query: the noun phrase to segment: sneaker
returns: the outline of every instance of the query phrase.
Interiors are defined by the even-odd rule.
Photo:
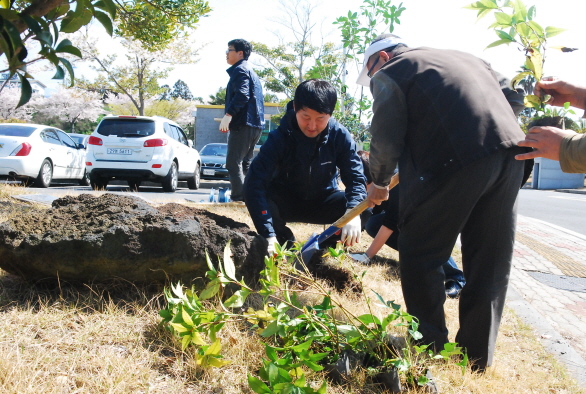
[[[450,298],[456,298],[459,296],[462,289],[462,285],[461,287],[460,284],[455,281],[447,281],[445,284],[445,289],[446,295]]]

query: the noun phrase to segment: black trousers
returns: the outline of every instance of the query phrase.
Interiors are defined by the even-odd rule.
[[[233,201],[243,201],[243,183],[253,157],[254,148],[260,137],[262,132],[262,128],[256,128],[248,126],[241,126],[231,130],[228,137],[228,144],[226,160],[226,167],[228,171],[230,183],[232,188],[231,193],[231,197]]]
[[[516,222],[516,201],[523,174],[523,162],[514,160],[515,149],[497,152],[460,170],[448,179],[427,199],[404,218],[398,243],[400,258],[401,283],[408,312],[418,318],[424,343],[432,343],[437,350],[441,350],[448,339],[443,306],[445,301],[444,276],[442,266],[450,256],[459,234],[461,233],[463,269],[467,283],[459,298],[459,315],[460,327],[455,340],[467,349],[470,360],[474,362],[475,367],[481,369],[491,365],[510,275]]]
[[[295,222],[330,225],[343,216],[346,211],[346,197],[344,191],[334,191],[323,199],[309,200],[302,200],[297,195],[272,192],[269,193],[269,207],[273,220],[273,225],[278,242],[282,244],[286,241],[295,241],[295,238],[291,230],[286,226],[287,222]],[[371,214],[371,209],[368,209],[361,214],[362,229],[363,229]],[[331,242],[335,243],[335,241],[341,239],[339,235],[330,238]]]

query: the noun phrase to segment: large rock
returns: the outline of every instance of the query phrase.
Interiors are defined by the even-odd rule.
[[[70,196],[55,200],[51,209],[34,209],[12,218],[0,224],[0,268],[29,280],[56,278],[67,281],[86,282],[120,278],[137,283],[163,282],[180,280],[186,284],[203,277],[208,269],[205,256],[206,251],[216,264],[229,240],[238,278],[244,276],[247,281],[255,280],[263,266],[266,241],[244,224],[210,212],[177,204],[169,204],[155,208],[138,198],[109,194],[97,197],[87,194]]]

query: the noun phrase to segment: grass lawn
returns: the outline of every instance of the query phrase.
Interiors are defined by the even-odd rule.
[[[203,370],[197,366],[192,351],[181,352],[179,343],[160,327],[158,311],[165,306],[160,286],[140,287],[120,282],[74,286],[66,283],[30,285],[0,270],[0,394],[59,393],[252,393],[247,384],[247,374],[257,372],[264,354],[264,346],[257,335],[230,325],[220,332],[224,357],[232,362],[225,367]],[[540,393],[580,393],[584,392],[566,375],[563,367],[543,349],[530,327],[523,324],[511,310],[506,308],[498,339],[494,365],[485,374],[463,373],[458,367],[436,362],[430,366],[441,393]],[[367,267],[345,260],[346,264],[358,273],[366,271],[364,283],[387,299],[403,304],[396,266],[397,253],[385,245],[373,265]],[[328,384],[328,393],[382,393],[381,388],[366,381],[363,373],[358,373],[344,386]],[[364,302],[354,292],[330,290],[334,298],[356,313],[364,313]],[[218,205],[209,209],[247,224],[252,227],[252,223],[244,207],[229,207]],[[447,299],[445,311],[452,341],[458,326],[458,300]],[[298,240],[306,240],[312,233],[322,231],[322,226],[291,224]],[[354,251],[364,251],[372,239],[364,233],[360,245],[353,247]],[[0,201],[9,201],[10,186],[0,185]],[[1,221],[14,214],[7,205],[2,205]],[[322,377],[319,372],[308,377],[318,382]],[[457,261],[461,254],[456,250],[454,254]]]

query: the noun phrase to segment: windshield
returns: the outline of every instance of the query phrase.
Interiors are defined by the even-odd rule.
[[[136,138],[149,136],[155,134],[155,124],[153,121],[142,119],[124,119],[117,118],[113,119],[104,119],[98,127],[97,132],[104,136],[108,136],[127,137]]]
[[[226,157],[227,153],[227,144],[208,144],[201,149],[200,155],[215,156],[219,156]]]
[[[69,135],[77,144],[81,144],[85,143],[83,141],[85,137],[79,136],[77,136],[69,134]]]
[[[29,137],[33,133],[36,128],[35,127],[20,125],[16,126],[12,125],[0,125],[0,136],[23,137]]]

